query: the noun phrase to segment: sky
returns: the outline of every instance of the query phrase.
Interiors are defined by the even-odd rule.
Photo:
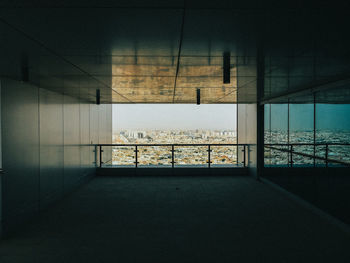
[[[236,104],[203,104],[199,105],[191,104],[113,104],[113,129],[162,129],[166,130],[173,129],[185,130],[194,129],[231,130],[236,130]],[[316,125],[317,129],[345,130],[350,130],[350,105],[340,104],[316,104]],[[290,104],[290,130],[313,130],[313,104]],[[287,130],[287,111],[288,107],[287,104],[272,104],[272,121],[271,125],[273,130]]]
[[[223,130],[236,130],[236,104],[203,104],[199,105],[191,104],[113,104],[113,130],[128,129],[146,129],[183,130],[200,129]]]

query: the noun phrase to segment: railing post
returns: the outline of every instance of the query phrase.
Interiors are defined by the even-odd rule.
[[[242,149],[243,155],[243,167],[246,167],[246,145],[243,145],[243,151]]]
[[[174,145],[172,145],[172,149],[171,150],[172,154],[172,158],[171,165],[172,163],[172,168],[174,168],[174,162],[175,164],[174,159],[174,153],[175,149],[174,151]]]
[[[98,164],[97,165],[97,160],[98,156],[97,155],[98,147],[96,144],[94,147],[94,152],[95,162],[94,163],[96,168]]]
[[[135,145],[135,152],[134,150],[135,154],[135,168],[139,167],[138,166],[138,147],[139,146]]]
[[[102,155],[103,149],[102,151],[102,147],[100,144],[99,149],[99,167],[101,168],[103,163],[102,159]]]
[[[325,157],[326,167],[328,167],[328,144],[326,144]]]
[[[293,145],[289,145],[291,146],[290,153],[291,153],[290,156],[290,167],[293,167]]]
[[[212,167],[211,166],[211,148],[209,144],[208,147],[208,151],[207,149],[208,153],[208,168]]]

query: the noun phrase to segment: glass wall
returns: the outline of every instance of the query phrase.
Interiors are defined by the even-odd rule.
[[[272,104],[268,105],[265,105],[265,123],[269,125],[268,127],[265,127],[265,144],[268,144],[269,147],[265,147],[265,164],[268,165],[280,166],[284,166],[288,165],[288,146],[285,145],[288,144],[288,130],[288,104]]]
[[[293,159],[292,160],[294,165],[314,165],[314,157],[313,159],[314,151],[314,104],[289,104],[289,143],[294,144],[292,150],[298,153],[302,153],[302,155],[300,154],[293,155]],[[297,145],[299,144],[309,144],[307,145]]]
[[[350,163],[350,145],[344,145],[350,143],[350,104],[317,104],[316,107],[316,138],[315,136],[316,143],[325,144],[325,145],[319,147],[318,151],[316,151],[316,155],[321,157],[325,157],[327,155],[328,158],[332,160],[338,160],[342,162],[346,162]],[[332,162],[328,165],[339,165],[339,163],[332,163]],[[318,163],[325,165],[325,161]]]
[[[268,104],[264,105],[264,143],[267,144],[271,144],[271,104]],[[266,147],[264,149],[264,155],[265,165],[271,165],[271,159],[272,161],[271,154],[271,149]]]
[[[350,104],[297,103],[292,102],[284,104],[265,104],[265,166],[290,166],[297,167],[318,166],[322,167],[327,166],[344,166],[350,162],[350,123]]]

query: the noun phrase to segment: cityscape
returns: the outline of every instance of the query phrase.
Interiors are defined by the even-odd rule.
[[[201,129],[193,130],[132,130],[124,129],[115,131],[113,135],[113,144],[117,144],[121,145],[112,148],[112,157],[111,164],[115,166],[135,166],[135,146],[123,146],[129,144],[143,145],[138,147],[138,166],[159,166],[166,167],[172,165],[172,146],[144,146],[155,144],[237,144],[237,135],[235,130],[205,130]],[[174,146],[174,158],[175,166],[208,166],[208,146],[186,146]],[[227,167],[240,165],[239,160],[243,160],[242,146],[227,146],[211,146],[211,150],[210,157],[212,166],[222,166]],[[322,158],[326,157],[326,146],[322,145],[320,146],[307,145],[303,146],[293,146],[293,165],[310,166],[315,164],[321,166],[326,165],[324,160],[314,160],[311,156],[315,155]],[[266,166],[285,166],[289,165],[291,157],[287,150],[291,149],[287,146],[273,146],[278,149],[265,148],[264,157]],[[322,144],[329,143],[348,143],[350,140],[350,131],[333,131],[323,130],[316,133],[316,143]],[[350,145],[329,145],[327,151],[328,160],[330,160],[329,165],[340,165],[330,161],[335,160],[350,164]],[[314,140],[314,131],[290,131],[289,136],[289,143],[308,143],[313,144]],[[288,135],[287,131],[265,131],[265,144],[288,144]],[[310,155],[310,157],[298,154],[299,153]]]
[[[236,144],[236,130],[196,130],[118,130],[113,133],[113,144]],[[172,157],[171,146],[138,146],[138,166],[171,166]],[[176,146],[174,149],[174,156],[175,166],[207,166],[208,156],[208,146]],[[237,166],[237,154],[241,151],[237,150],[237,146],[211,146],[211,165],[228,166]],[[112,165],[119,165],[126,166],[135,165],[135,147],[131,146],[119,146],[112,149]]]

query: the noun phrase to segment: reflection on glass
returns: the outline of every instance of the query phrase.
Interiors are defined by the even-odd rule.
[[[305,143],[314,144],[314,104],[289,104],[289,142],[292,144]],[[293,166],[314,166],[314,146],[310,145],[302,146],[294,145],[293,148],[293,157],[292,155]]]
[[[270,119],[271,111],[271,106],[270,104],[266,104],[265,106],[264,104],[264,143],[267,144],[271,143],[271,117]],[[265,165],[270,165],[271,163],[271,149],[266,147],[264,149],[264,159]]]
[[[271,130],[271,122],[270,118],[271,110],[271,106],[270,104],[266,104],[265,106],[264,104],[264,138],[265,144],[271,143],[270,137],[271,138],[270,134]]]
[[[284,144],[288,143],[288,104],[271,104],[268,108],[268,121],[269,127],[267,131],[265,127],[265,144]],[[277,146],[273,146],[269,147],[265,147],[264,158],[265,156],[265,165],[279,165],[284,166],[288,165],[288,159],[289,157],[288,152],[284,151],[288,148]]]
[[[265,165],[287,165],[289,159],[289,166],[292,158],[293,166],[317,166],[321,167],[328,166],[343,166],[350,162],[350,146],[345,144],[350,143],[350,105],[330,104],[316,104],[315,108],[313,104],[289,104],[289,112],[287,104],[273,104],[271,105],[265,105]],[[288,147],[269,145],[270,144],[289,144],[293,144],[293,154],[287,151]],[[311,145],[294,145],[296,144],[311,144]],[[314,132],[314,126],[316,126],[316,132]],[[289,126],[288,123],[288,114],[289,116]],[[316,146],[312,144],[316,142]],[[316,115],[316,120],[313,119]],[[314,160],[313,156],[317,157]]]
[[[333,160],[337,160],[344,163],[349,163],[350,165],[350,146],[346,145],[332,145],[328,146],[328,159]],[[341,163],[335,163],[333,164],[340,165],[341,167]]]
[[[271,143],[276,143],[280,144],[284,143],[288,143],[288,104],[271,104],[271,135],[270,139]]]
[[[350,142],[350,105],[346,104],[316,104],[316,143],[320,143],[325,144],[331,143],[341,144]],[[322,152],[316,152],[316,155],[326,156],[327,155],[330,160],[336,160],[347,163],[350,163],[350,147],[346,145],[329,145],[327,152],[325,147]],[[334,166],[341,166],[340,163],[329,162],[329,165]]]
[[[313,104],[290,104],[289,109],[289,120],[290,122],[289,127],[290,131],[289,132],[289,143],[314,143],[314,108]],[[313,147],[311,147],[312,153],[313,155]]]
[[[338,104],[316,104],[316,143],[350,143],[350,105]]]
[[[326,146],[324,145],[316,145],[315,148],[315,156],[321,158],[327,158],[325,157],[329,154],[326,154]],[[321,159],[315,159],[315,165],[318,167],[325,167],[326,165],[326,161]]]
[[[270,161],[269,162],[267,165],[265,162],[265,165],[270,166],[268,165],[277,166],[288,166],[289,164],[289,156],[288,151],[289,147],[287,146],[271,146],[271,148],[269,148],[269,151],[265,153],[265,158]]]
[[[294,145],[293,148],[293,157],[292,155],[293,166],[312,166],[314,165],[313,156],[314,150],[314,146],[312,145],[308,145],[302,146]]]

